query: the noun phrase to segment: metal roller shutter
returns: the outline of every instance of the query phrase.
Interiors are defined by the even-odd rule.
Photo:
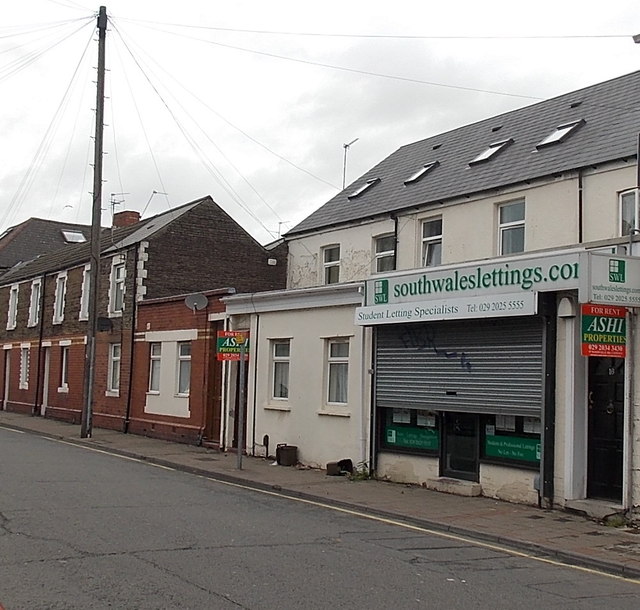
[[[389,407],[495,414],[519,415],[540,417],[543,393],[543,321],[537,317],[521,318],[481,319],[423,324],[377,326],[375,378],[376,406]]]

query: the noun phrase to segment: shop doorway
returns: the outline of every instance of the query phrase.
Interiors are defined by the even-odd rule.
[[[478,482],[479,478],[479,419],[477,414],[446,412],[444,416],[443,439],[443,449],[441,461],[441,472],[442,476]]]
[[[624,400],[625,359],[621,358],[589,357],[588,398],[588,458],[587,497],[622,502],[623,464]]]

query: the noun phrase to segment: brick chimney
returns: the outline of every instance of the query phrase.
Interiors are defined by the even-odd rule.
[[[134,224],[140,221],[140,213],[136,211],[132,210],[127,210],[118,212],[113,215],[113,226],[117,228],[122,227],[129,226]]]

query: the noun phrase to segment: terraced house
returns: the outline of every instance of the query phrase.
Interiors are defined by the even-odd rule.
[[[635,235],[639,230],[638,155],[640,72],[636,72],[403,146],[309,216],[285,236],[290,255],[286,290],[223,298],[234,325],[251,328],[254,350],[248,395],[248,452],[263,456],[281,443],[297,446],[300,462],[316,465],[347,458],[385,478],[463,494],[478,494],[531,504],[567,506],[593,514],[632,511],[640,506],[640,377],[637,373],[638,335],[635,331],[640,282]]]
[[[215,360],[215,334],[224,327],[224,307],[219,298],[238,291],[274,289],[285,285],[286,246],[262,247],[208,196],[142,221],[138,212],[127,211],[114,214],[114,227],[102,231],[93,405],[93,425],[189,442],[207,442],[217,446],[226,444],[222,434],[227,429],[223,366]],[[90,250],[89,241],[66,246],[11,269],[0,278],[0,301],[4,308],[4,322],[0,328],[3,360],[1,371],[2,408],[80,423],[84,401],[83,389],[86,357]]]

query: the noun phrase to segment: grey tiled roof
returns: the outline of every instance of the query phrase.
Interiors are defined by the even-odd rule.
[[[37,277],[45,273],[51,273],[75,267],[89,262],[91,257],[91,241],[80,244],[72,244],[14,268],[0,276],[0,285],[5,285]],[[204,201],[211,201],[211,197],[205,197],[158,215],[124,227],[103,230],[101,238],[100,251],[104,253],[126,247],[147,239],[183,214]]]
[[[88,241],[90,234],[91,227],[86,225],[36,218],[31,218],[10,228],[0,240],[0,268],[7,269],[18,263],[30,260],[39,256],[70,245],[64,238],[62,231],[74,231],[83,233]]]
[[[459,197],[538,179],[563,172],[623,159],[633,162],[636,156],[637,138],[640,131],[640,70],[623,76],[449,131],[402,147],[378,164],[288,232],[285,237],[357,220],[384,215],[417,206],[422,207]],[[536,145],[562,124],[581,119],[586,122],[562,142],[538,149]],[[491,144],[513,138],[511,144],[488,161],[470,167],[469,162]],[[404,181],[426,164],[435,161],[440,162],[423,179],[406,186]],[[358,197],[349,199],[350,195],[367,181],[376,178],[382,179]]]

